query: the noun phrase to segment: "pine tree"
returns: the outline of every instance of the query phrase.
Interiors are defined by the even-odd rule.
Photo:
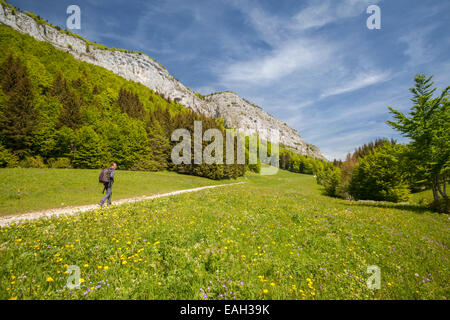
[[[74,130],[80,127],[82,123],[82,117],[80,111],[82,102],[78,96],[74,92],[68,91],[62,98],[61,102],[63,106],[61,113],[59,117],[59,127],[66,126]]]
[[[55,79],[51,88],[50,93],[53,96],[57,96],[55,97],[61,98],[66,94],[68,90],[67,86],[67,82],[64,78],[61,72],[59,72],[55,78]]]
[[[33,88],[25,67],[22,63],[20,59],[15,59],[9,56],[5,61],[1,69],[5,71],[1,80],[3,90],[7,96],[7,102],[1,107],[0,114],[0,133],[3,138],[5,147],[14,151],[21,157],[30,153],[32,145],[33,133],[37,126],[39,113],[34,105],[34,97]]]
[[[58,127],[60,128],[65,126],[74,130],[79,128],[82,124],[82,119],[80,111],[82,103],[81,99],[72,91],[69,88],[67,82],[64,78],[60,72],[57,76],[54,81],[54,82],[50,91],[51,95],[56,96],[61,104],[62,105],[62,109],[59,116],[59,122]]]
[[[0,69],[1,73],[0,74],[1,86],[5,94],[11,95],[14,88],[16,88],[21,79],[26,76],[26,72],[24,67],[21,63],[19,59],[15,59],[11,52],[5,60],[2,65]]]
[[[448,199],[446,188],[450,174],[450,107],[448,99],[450,87],[445,88],[439,97],[433,98],[433,94],[436,89],[432,89],[433,84],[432,80],[433,76],[428,77],[423,74],[415,76],[415,87],[409,89],[413,94],[413,106],[408,115],[389,107],[391,113],[396,121],[387,121],[387,124],[399,131],[405,136],[411,139],[410,150],[410,161],[416,165],[421,170],[433,192],[434,200],[438,202],[441,196],[446,202]]]
[[[121,111],[127,114],[132,118],[140,120],[145,120],[145,109],[137,94],[134,94],[123,87],[119,92],[119,96],[117,100],[117,103]]]

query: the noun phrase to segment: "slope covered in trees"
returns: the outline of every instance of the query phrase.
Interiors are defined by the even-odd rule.
[[[169,139],[174,128],[185,128],[190,130],[195,120],[202,120],[204,132],[210,128],[223,129],[220,121],[199,115],[137,83],[126,80],[102,68],[77,60],[67,53],[58,50],[48,43],[37,41],[27,35],[21,34],[5,26],[0,26],[0,166],[45,167],[101,168],[113,160],[123,169],[156,171],[166,169],[218,179],[236,177],[244,173],[244,166],[232,165],[209,165],[175,166],[170,163],[170,154],[173,144]]]

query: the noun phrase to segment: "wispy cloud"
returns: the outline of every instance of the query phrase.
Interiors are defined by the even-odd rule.
[[[338,87],[332,88],[327,89],[326,91],[321,94],[320,98],[323,99],[332,96],[352,92],[366,87],[386,81],[390,79],[390,72],[384,71],[385,72],[376,71],[374,72],[363,73],[359,74],[352,79],[342,85]]]
[[[251,7],[245,2],[234,3],[240,10],[247,15],[248,20],[257,32],[262,41],[270,45],[270,49],[262,52],[253,52],[250,58],[226,61],[215,66],[213,70],[217,74],[221,85],[232,86],[237,82],[243,85],[265,87],[274,83],[287,83],[304,79],[310,82],[311,74],[319,82],[323,92],[315,98],[322,99],[332,95],[346,93],[384,81],[388,79],[389,71],[374,71],[364,72],[366,61],[352,65],[348,65],[349,56],[352,52],[347,50],[350,43],[345,39],[338,40],[305,31],[309,29],[323,26],[336,21],[364,13],[368,0],[346,0],[338,3],[334,1],[308,1],[306,6],[297,13],[293,13],[288,16],[276,16],[267,12],[257,5]],[[354,77],[354,71],[361,69],[361,75]],[[371,0],[371,4],[379,2]]]
[[[436,54],[435,49],[429,42],[430,34],[432,31],[436,29],[437,25],[435,24],[422,27],[420,29],[414,30],[404,35],[399,38],[400,42],[405,43],[407,48],[403,53],[409,58],[408,65],[411,66],[415,66],[427,63],[431,61]]]
[[[307,7],[296,14],[293,19],[294,24],[289,25],[291,29],[300,31],[312,28],[318,28],[343,19],[353,17],[362,14],[369,4],[377,4],[380,0],[354,0],[332,1],[309,1]]]
[[[257,57],[244,61],[239,61],[226,67],[220,79],[226,83],[232,83],[236,81],[257,84],[265,83],[267,81],[276,81],[282,78],[290,75],[294,72],[310,70],[329,60],[333,52],[333,47],[320,41],[300,40],[288,41],[268,54],[261,57]]]
[[[275,43],[284,37],[287,32],[299,32],[314,28],[322,27],[339,20],[356,16],[364,13],[369,4],[377,4],[382,0],[342,0],[338,1],[326,0],[308,0],[302,9],[297,12],[292,12],[290,16],[286,17],[277,16],[262,9],[257,2],[253,1],[232,0],[231,3],[243,13],[247,15],[249,21],[265,40],[271,43]]]

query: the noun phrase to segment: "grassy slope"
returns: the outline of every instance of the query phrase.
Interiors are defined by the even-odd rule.
[[[423,211],[413,206],[396,206],[380,207],[376,204],[352,203],[323,196],[311,176],[281,172],[271,177],[249,176],[249,184],[155,200],[53,220],[0,229],[2,252],[0,256],[0,298],[70,298],[197,299],[206,298],[269,299],[447,299],[449,295],[449,221],[448,216]],[[68,264],[81,266],[82,288],[71,292],[64,287],[68,275],[64,274]],[[367,269],[372,264],[381,268],[381,289],[372,291],[366,287]]]
[[[98,203],[102,196],[103,186],[98,183],[99,170],[38,169],[0,169],[0,216],[60,207]],[[116,176],[116,183],[113,189],[113,201],[116,200],[135,196],[152,194],[224,183],[202,178],[166,172],[159,172],[155,173],[122,171],[118,170]]]
[[[68,82],[75,81],[81,78],[84,84],[77,92],[84,100],[84,107],[96,106],[106,113],[111,112],[108,107],[111,98],[116,99],[121,88],[125,88],[138,95],[146,110],[153,109],[157,106],[169,108],[173,112],[178,112],[186,110],[183,106],[172,101],[169,103],[155,92],[142,84],[127,80],[102,67],[78,60],[68,52],[57,49],[50,43],[36,40],[27,34],[23,34],[5,25],[0,24],[0,63],[12,52],[15,57],[20,57],[26,65],[29,77],[40,99],[44,99],[46,91],[51,87],[56,76],[61,72]],[[43,102],[43,106],[37,106],[50,118],[58,117],[53,106]],[[94,86],[97,86],[101,93],[91,95]],[[91,103],[94,97],[99,101],[99,105]]]

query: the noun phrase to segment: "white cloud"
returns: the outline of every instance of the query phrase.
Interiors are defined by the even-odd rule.
[[[348,48],[349,44],[343,39],[328,39],[322,36],[308,34],[303,31],[311,28],[323,26],[337,20],[363,14],[368,4],[378,3],[380,0],[346,0],[338,2],[326,0],[327,1],[309,1],[306,7],[289,17],[280,17],[267,12],[257,5],[250,7],[247,2],[236,2],[232,3],[247,16],[250,23],[258,33],[262,40],[272,47],[264,52],[256,51],[247,53],[252,58],[225,61],[213,67],[213,72],[217,74],[221,85],[232,88],[238,83],[242,85],[266,87],[273,85],[279,85],[280,80],[286,86],[290,86],[295,90],[302,86],[309,89],[322,87],[323,93],[317,95],[318,99],[338,94],[346,93],[387,80],[389,73],[381,71],[371,71],[366,74],[361,71],[367,69],[363,64],[371,63],[366,60],[355,63],[348,57],[353,54]],[[359,71],[362,75],[355,78],[354,73]],[[347,65],[350,59],[354,65]],[[296,88],[292,83],[298,83]]]
[[[403,54],[409,57],[408,65],[415,66],[427,63],[433,60],[436,52],[432,46],[428,42],[429,35],[438,25],[429,25],[409,33],[399,38],[399,40],[407,45],[407,47]]]
[[[379,2],[379,0],[345,0],[343,1],[310,1],[308,6],[294,16],[291,28],[295,30],[304,30],[321,27],[341,19],[352,17],[356,16],[365,12],[365,10],[369,4],[375,4]]]
[[[293,21],[296,22],[292,25],[292,29],[301,30],[305,30],[311,28],[317,27],[321,27],[327,24],[336,20],[336,16],[331,13],[330,6],[329,2],[323,2],[310,6],[309,6],[294,16]]]
[[[368,5],[379,3],[382,0],[341,0],[337,1],[327,0],[309,0],[304,8],[290,17],[281,17],[268,13],[260,8],[255,2],[248,2],[240,0],[231,0],[231,3],[244,14],[248,16],[249,21],[258,32],[270,43],[278,42],[286,32],[295,32],[304,31],[308,29],[321,27],[334,22],[338,20],[353,17],[365,13]]]
[[[221,75],[221,80],[225,83],[244,82],[252,84],[263,84],[268,81],[276,81],[295,72],[310,70],[320,65],[329,59],[333,52],[333,47],[320,41],[300,40],[295,39],[287,42],[267,55],[262,57],[258,57],[245,61],[239,61],[226,67]]]
[[[291,105],[284,105],[281,107],[285,110],[294,111],[299,111],[307,107],[309,107],[313,105],[315,101],[313,100],[309,100],[302,102],[293,104]],[[291,120],[292,122],[292,119]]]
[[[328,89],[321,94],[320,98],[323,99],[335,95],[343,94],[352,92],[366,87],[386,81],[390,79],[390,73],[385,71],[385,72],[376,71],[369,73],[363,73],[359,74],[355,77],[349,81],[340,86]]]

